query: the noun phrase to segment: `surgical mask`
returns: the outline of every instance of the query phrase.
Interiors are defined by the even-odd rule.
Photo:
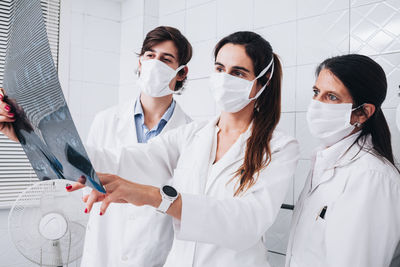
[[[397,108],[396,119],[397,126],[400,132],[400,103]]]
[[[177,74],[181,69],[185,67],[184,65],[179,67],[175,70],[159,60],[155,59],[150,59],[148,60],[141,60],[141,68],[140,75],[138,80],[138,84],[142,92],[150,96],[155,97],[160,97],[172,94],[180,93],[181,90],[175,91],[170,89],[169,85],[171,81]]]
[[[318,139],[326,146],[330,146],[338,142],[348,136],[356,127],[350,123],[351,119],[351,115],[353,111],[358,109],[364,105],[362,105],[356,108],[352,109],[352,103],[336,104],[329,104],[325,103],[315,100],[311,100],[307,113],[307,120],[309,129],[311,133],[314,137]]]
[[[215,73],[211,74],[210,79],[211,88],[213,96],[217,104],[221,110],[228,112],[234,113],[239,111],[249,104],[253,100],[258,98],[264,90],[268,84],[272,77],[274,68],[274,62],[272,57],[271,61],[268,65],[254,80],[250,81],[234,76],[230,75],[226,73]],[[272,71],[269,79],[263,87],[258,92],[255,97],[249,98],[251,91],[256,80],[263,76],[269,70],[272,65]]]

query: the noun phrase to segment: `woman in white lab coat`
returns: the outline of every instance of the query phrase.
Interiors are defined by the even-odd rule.
[[[237,32],[222,39],[215,47],[215,70],[210,79],[212,92],[219,107],[222,111],[220,116],[208,122],[196,122],[177,128],[151,140],[148,144],[122,148],[120,152],[93,149],[94,161],[110,168],[119,176],[108,174],[98,174],[108,193],[104,195],[93,192],[87,201],[89,210],[94,201],[104,200],[100,209],[103,215],[111,202],[131,203],[139,206],[146,205],[165,213],[173,219],[175,235],[172,248],[164,266],[219,266],[223,267],[268,266],[265,249],[262,242],[262,236],[273,223],[283,201],[294,173],[299,154],[298,145],[294,139],[275,129],[280,117],[281,73],[281,64],[269,43],[260,36],[252,32]],[[156,187],[148,184],[166,183],[172,177],[171,186]],[[73,190],[81,187],[75,183]]]
[[[317,79],[313,88],[314,96],[307,112],[307,120],[311,134],[322,142],[322,147],[317,150],[312,162],[312,168],[295,208],[287,253],[286,267],[325,267],[329,266],[346,267],[388,267],[397,244],[400,239],[400,175],[394,164],[390,132],[381,106],[385,99],[387,88],[386,76],[382,68],[369,57],[354,54],[335,57],[325,60],[317,69]]]
[[[391,267],[396,267],[400,266],[400,240],[399,242],[394,253],[390,266]],[[400,104],[399,104],[396,111],[396,122],[398,130],[400,131]],[[399,97],[400,97],[400,92],[398,93]],[[400,85],[399,88],[400,90]]]

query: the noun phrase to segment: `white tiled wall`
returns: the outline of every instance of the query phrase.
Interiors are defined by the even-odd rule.
[[[90,124],[93,119],[95,114],[109,106],[115,105],[118,101],[120,78],[120,61],[121,31],[123,31],[123,27],[121,27],[121,3],[108,0],[62,0],[62,6],[69,7],[69,11],[61,22],[61,30],[65,24],[69,24],[69,40],[63,40],[69,43],[69,81],[68,88],[64,88],[71,112],[82,139],[86,139]],[[61,49],[59,53],[64,53]]]

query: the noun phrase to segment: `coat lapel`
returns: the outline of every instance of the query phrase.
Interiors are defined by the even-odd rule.
[[[201,130],[196,133],[195,138],[196,138],[192,154],[196,156],[196,162],[193,171],[193,178],[191,181],[191,193],[196,194],[204,194],[205,185],[207,181],[210,162],[210,156],[212,152],[212,147],[214,136],[216,123],[218,122],[220,116],[218,116],[205,125]]]
[[[189,123],[191,120],[184,112],[178,103],[176,102],[175,108],[173,113],[170,119],[167,123],[163,129],[161,133],[162,134],[170,130],[182,125]]]
[[[366,137],[365,143],[363,149],[360,149],[360,146],[356,144],[352,145],[356,139],[360,135],[354,134],[353,136],[348,138],[347,140],[343,140],[345,143],[337,147],[331,147],[334,149],[338,150],[336,160],[331,160],[328,165],[322,166],[317,166],[318,160],[314,166],[312,183],[311,194],[319,185],[328,181],[334,177],[336,169],[344,167],[354,162],[367,153],[373,148],[370,136]]]
[[[205,191],[206,195],[210,190],[210,189],[221,176],[221,173],[225,171],[228,168],[240,161],[243,161],[245,153],[246,143],[251,134],[251,124],[245,133],[241,134],[238,139],[220,160],[214,166],[215,170],[213,176],[208,176]],[[227,182],[232,178],[233,178],[236,171],[236,169],[232,169],[232,173],[227,174],[229,175]],[[211,160],[214,161],[214,159]]]

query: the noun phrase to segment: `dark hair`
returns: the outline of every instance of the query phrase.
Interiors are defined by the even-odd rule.
[[[317,77],[323,69],[327,69],[337,77],[342,82],[349,92],[353,100],[353,107],[358,107],[366,103],[375,105],[375,112],[367,121],[363,123],[360,136],[357,139],[354,144],[358,143],[362,149],[365,145],[366,137],[371,134],[374,152],[385,158],[394,165],[394,160],[391,143],[391,134],[385,117],[382,110],[381,106],[386,97],[387,91],[387,82],[385,73],[381,66],[369,57],[357,54],[346,55],[338,56],[327,59],[317,67],[316,73]],[[364,109],[358,110],[367,116]]]
[[[253,115],[252,133],[247,142],[244,161],[240,168],[236,171],[234,178],[238,177],[238,186],[235,192],[235,197],[250,188],[256,181],[254,175],[259,173],[262,169],[269,165],[271,158],[271,153],[270,142],[274,131],[280,119],[281,105],[281,89],[282,69],[280,61],[277,55],[273,51],[270,43],[259,35],[253,32],[241,31],[232,34],[224,38],[217,43],[214,52],[214,57],[216,58],[221,48],[228,43],[238,45],[244,46],[247,55],[252,59],[254,70],[256,77],[265,68],[267,67],[273,57],[274,62],[273,66],[274,70],[272,78],[265,89],[256,100]],[[263,86],[268,82],[268,76],[272,70],[272,66],[266,74],[257,80],[257,84]]]
[[[172,27],[166,26],[159,26],[147,33],[142,45],[141,51],[139,55],[140,56],[144,55],[145,52],[149,50],[156,45],[166,41],[172,41],[176,47],[178,52],[178,59],[179,65],[185,65],[191,60],[192,56],[192,46],[183,34],[177,29]],[[180,89],[183,85],[187,78],[184,79],[184,80],[176,82],[175,90]],[[180,75],[184,74],[184,69],[183,69],[177,73]]]

